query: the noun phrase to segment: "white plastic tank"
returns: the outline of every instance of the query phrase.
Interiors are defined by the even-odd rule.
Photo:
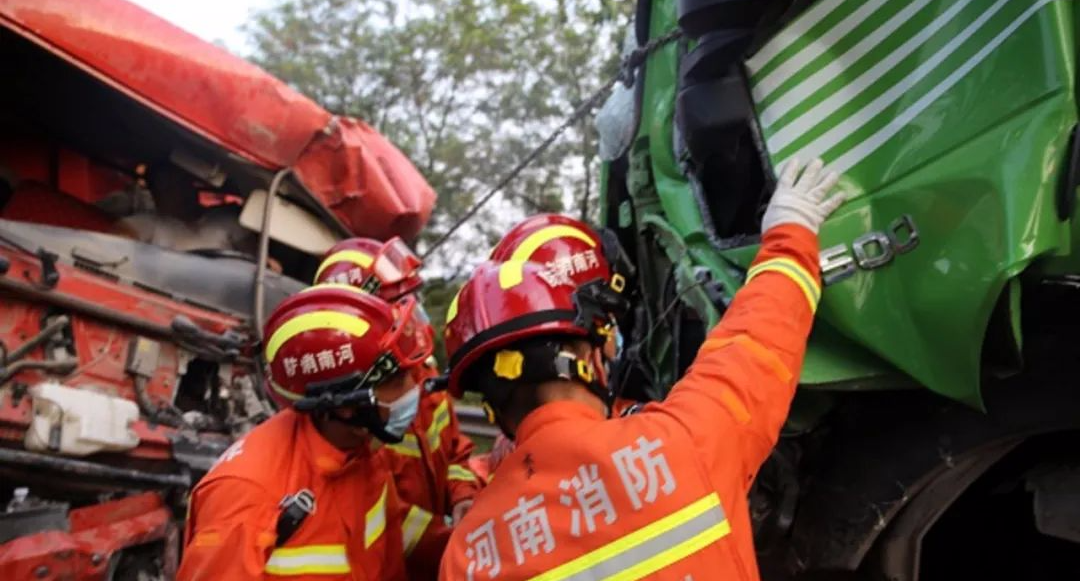
[[[139,410],[134,402],[84,389],[71,388],[51,382],[34,385],[29,391],[32,398],[32,419],[30,427],[25,436],[24,445],[28,450],[50,452],[73,456],[85,456],[99,452],[114,452],[130,450],[138,446],[139,438],[132,428],[133,423],[139,419]]]

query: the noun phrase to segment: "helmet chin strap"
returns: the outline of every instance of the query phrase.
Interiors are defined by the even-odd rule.
[[[500,414],[485,400],[482,405],[488,419],[489,423],[496,425],[505,436],[512,441],[516,440],[516,435],[515,431],[510,429],[501,414]]]
[[[327,418],[354,427],[364,428],[379,440],[388,444],[393,444],[401,442],[404,436],[395,436],[385,431],[385,425],[379,415],[377,407],[369,406],[353,407],[355,413],[348,417],[341,417],[339,409],[327,411]]]
[[[560,351],[553,362],[557,378],[578,383],[583,386],[591,393],[601,399],[610,416],[610,412],[613,402],[613,395],[607,387],[606,381],[601,366],[599,367],[590,359],[595,360],[595,349],[588,359],[579,357],[575,354],[567,351]]]
[[[354,427],[364,428],[381,441],[385,443],[400,443],[404,436],[396,436],[386,431],[385,424],[380,415],[374,388],[398,372],[401,368],[391,353],[384,353],[374,363],[371,368],[362,375],[355,373],[344,377],[309,385],[307,395],[296,402],[295,409],[301,412],[324,412],[329,419]],[[343,416],[339,412],[343,409],[353,410],[353,415]]]

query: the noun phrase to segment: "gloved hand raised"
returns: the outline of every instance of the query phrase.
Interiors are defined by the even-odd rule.
[[[762,233],[778,225],[789,223],[802,225],[816,234],[824,220],[844,202],[845,198],[841,193],[825,198],[838,182],[839,175],[833,171],[823,175],[824,164],[819,158],[810,162],[800,176],[800,161],[793,157],[783,169],[775,192],[765,212],[762,223]]]

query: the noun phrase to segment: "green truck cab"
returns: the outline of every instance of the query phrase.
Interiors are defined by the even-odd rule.
[[[1065,0],[639,0],[632,35],[638,47],[653,45],[621,97],[633,107],[611,108],[600,142],[608,145],[602,174],[603,222],[616,231],[638,269],[636,309],[622,325],[628,346],[622,381],[633,396],[660,399],[685,370],[705,335],[742,283],[760,237],[760,220],[780,167],[789,160],[819,157],[842,174],[839,189],[850,198],[822,227],[821,238],[824,291],[791,416],[775,453],[761,471],[751,499],[760,559],[765,579],[847,575],[898,580],[1011,573],[1027,578],[1042,571],[1080,573],[1080,446],[1080,382],[1073,368],[1080,350],[1080,233],[1075,215],[1080,158],[1076,135],[1076,4]],[[994,551],[1020,542],[1024,551]]]

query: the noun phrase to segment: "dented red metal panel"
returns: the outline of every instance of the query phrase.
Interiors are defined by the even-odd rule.
[[[171,516],[159,493],[149,492],[74,510],[69,513],[69,531],[49,531],[21,537],[0,545],[0,579],[54,579],[93,580],[109,578],[110,563],[118,551],[156,541],[176,542],[177,526],[171,522]],[[165,572],[175,572],[176,551],[166,547],[163,566]]]
[[[305,187],[355,234],[385,238],[391,234],[414,237],[429,217],[436,195],[405,156],[365,123],[350,119],[338,119],[306,97],[254,65],[192,35],[124,0],[0,0],[0,23],[77,66],[193,132],[267,169],[295,166]]]
[[[318,136],[295,166],[296,172],[309,190],[324,193],[322,200],[342,221],[350,231],[381,239],[399,235],[407,239],[415,237],[429,218],[435,202],[435,193],[407,158],[383,136],[359,119],[338,118],[330,133]],[[400,192],[398,196],[379,195],[379,192]]]

